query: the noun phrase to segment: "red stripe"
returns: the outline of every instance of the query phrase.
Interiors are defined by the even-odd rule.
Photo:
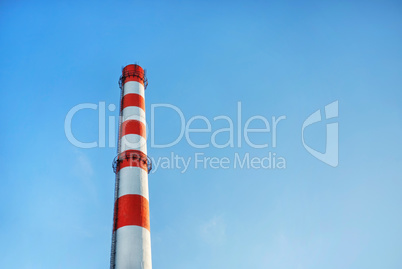
[[[136,81],[144,85],[145,76],[143,68],[138,65],[132,64],[125,66],[122,72],[122,84],[124,85],[126,82],[131,81]]]
[[[125,135],[130,134],[136,134],[146,138],[146,128],[145,124],[140,121],[136,120],[127,120],[123,122],[121,126],[120,138]]]
[[[131,81],[135,81],[140,83],[144,85],[144,79],[140,78],[136,76],[129,76],[124,79],[124,83],[123,84],[125,84],[127,82]]]
[[[141,108],[145,111],[145,101],[143,97],[141,95],[137,94],[127,94],[123,96],[121,104],[121,110],[122,110],[127,107],[132,106],[140,107]]]
[[[140,195],[129,194],[120,197],[116,200],[114,212],[114,231],[122,227],[130,225],[134,225],[143,227],[150,231],[149,208],[149,204],[148,200],[144,197]]]
[[[148,162],[146,154],[140,151],[136,150],[129,150],[122,152],[119,156],[117,165],[116,169],[116,173],[120,171],[120,169],[124,168],[125,167],[139,167],[143,169],[147,172],[148,172]]]

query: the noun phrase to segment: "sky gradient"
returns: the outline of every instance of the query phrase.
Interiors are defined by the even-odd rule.
[[[268,148],[254,149],[243,141],[242,146],[196,149],[183,138],[177,145],[167,148],[148,147],[148,154],[155,159],[177,155],[194,158],[197,152],[209,157],[232,158],[236,154],[264,157],[270,152],[286,158],[286,169],[195,169],[193,164],[184,174],[180,169],[159,169],[149,176],[152,253],[153,267],[168,269],[227,268],[282,269],[402,269],[402,195],[402,145],[400,141],[402,136],[402,5],[397,1],[284,1],[277,3],[266,1],[136,1],[1,1],[0,6],[0,109],[2,125],[0,136],[1,161],[0,216],[0,268],[109,268],[113,210],[114,178],[111,163],[116,154],[115,145],[88,149],[76,148],[66,137],[64,126],[67,113],[76,105],[86,103],[119,106],[118,80],[123,66],[136,62],[147,70],[149,85],[146,91],[147,120],[150,128],[151,105],[172,104],[181,110],[187,123],[192,116],[203,116],[211,121],[213,131],[227,127],[224,121],[213,121],[214,117],[226,115],[237,124],[238,103],[242,102],[242,127],[249,118],[257,114],[267,118],[287,116],[278,126],[276,148],[272,144],[272,133],[250,134],[255,143],[269,143]],[[330,121],[339,123],[339,165],[334,168],[316,159],[305,150],[301,138],[302,125],[309,115],[335,101],[339,101],[339,117]],[[154,110],[154,140],[159,143],[173,141],[180,133],[179,116],[171,109],[159,108]],[[98,110],[85,109],[73,116],[72,133],[84,142],[98,141]],[[320,151],[325,151],[326,120],[305,130],[305,143]],[[210,143],[211,134],[203,133],[190,136],[198,143]],[[116,120],[119,112],[106,109],[105,115]],[[217,138],[223,144],[229,138],[223,134]],[[205,128],[205,124],[199,121],[191,127]],[[256,121],[249,127],[262,128],[261,122]]]

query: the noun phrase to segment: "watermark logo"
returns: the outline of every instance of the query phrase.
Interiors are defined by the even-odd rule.
[[[228,148],[242,148],[244,145],[254,149],[276,148],[277,144],[277,133],[279,122],[286,120],[286,116],[282,115],[278,117],[274,116],[270,118],[260,115],[255,115],[243,120],[241,102],[237,102],[237,110],[236,116],[232,118],[226,115],[219,115],[211,119],[201,115],[196,115],[189,118],[186,118],[182,110],[178,107],[171,104],[151,104],[150,125],[145,121],[145,115],[138,115],[122,116],[118,117],[111,115],[107,117],[107,111],[113,112],[117,107],[113,104],[109,104],[106,109],[105,101],[98,104],[88,103],[79,104],[70,109],[66,116],[64,126],[66,137],[71,144],[79,148],[103,148],[107,146],[114,149],[117,135],[116,130],[117,121],[122,122],[130,120],[134,120],[142,122],[147,130],[145,133],[147,140],[150,135],[150,148],[170,148],[178,144],[184,139],[192,148],[199,149],[203,149],[212,147],[217,149]],[[85,109],[94,110],[98,112],[98,140],[90,142],[83,142],[76,138],[72,131],[72,123],[75,115]],[[156,142],[155,123],[158,113],[164,113],[167,110],[176,113],[179,119],[179,135],[172,141],[161,143]],[[192,137],[195,134],[203,134],[209,138],[207,143],[201,144],[195,143]],[[135,147],[146,143],[146,140],[134,141],[134,143],[123,136],[121,141],[131,147]],[[264,143],[256,143],[250,138],[254,134],[262,134],[266,135],[266,139]],[[229,138],[223,144],[217,142],[217,136],[226,134]],[[227,127],[213,128],[215,122],[226,123]],[[257,122],[262,123],[263,127],[255,128],[250,127]],[[206,127],[202,128],[196,128],[193,126],[202,122]],[[106,133],[108,133],[109,139],[108,145],[106,145]],[[155,112],[160,109],[165,109],[164,112]]]
[[[184,174],[190,166],[193,169],[261,169],[278,170],[286,168],[286,159],[282,156],[277,156],[277,153],[273,152],[269,152],[264,156],[253,156],[248,153],[243,154],[236,152],[230,156],[219,157],[213,156],[208,156],[201,152],[197,152],[192,156],[185,157],[179,155],[172,151],[169,156],[165,156],[156,158],[150,157],[153,166],[151,173],[155,173],[160,169],[175,169]]]
[[[201,115],[195,115],[191,117],[187,117],[180,108],[171,104],[151,104],[149,125],[145,119],[145,111],[139,108],[132,107],[126,112],[122,112],[120,117],[115,116],[116,105],[112,104],[106,105],[105,101],[97,104],[89,103],[79,104],[70,109],[66,116],[64,126],[66,137],[72,145],[81,148],[113,148],[118,146],[120,152],[130,149],[146,152],[148,137],[150,148],[162,149],[171,148],[183,141],[187,143],[194,150],[193,155],[184,157],[172,152],[170,156],[162,156],[152,160],[154,167],[153,172],[159,169],[177,169],[184,173],[190,167],[206,169],[286,169],[286,158],[275,151],[279,142],[283,143],[283,139],[277,139],[278,131],[287,119],[286,115],[268,117],[261,115],[256,115],[246,118],[242,112],[242,103],[238,102],[231,114],[233,115],[218,115],[212,118]],[[319,160],[333,167],[338,167],[338,123],[332,120],[326,124],[325,152],[321,152],[306,143],[305,138],[305,131],[307,127],[320,122],[338,117],[338,100],[325,106],[323,117],[321,110],[317,110],[308,117],[302,125],[302,144],[309,153]],[[98,121],[98,136],[95,141],[83,142],[72,133],[72,123],[82,110],[93,111]],[[156,118],[163,118],[167,112],[171,115],[169,119],[175,120],[176,136],[166,139],[163,132],[155,132]],[[228,154],[234,151],[230,149],[239,149],[246,147],[251,150],[242,153],[236,152],[230,156],[205,156],[202,151],[207,148],[222,149],[228,149]],[[135,124],[134,129],[140,129],[141,133],[118,135],[118,126],[129,126],[120,123],[130,122]],[[116,146],[116,140],[120,141]]]
[[[304,122],[302,126],[302,142],[305,149],[312,155],[319,160],[333,167],[338,167],[338,122],[326,124],[326,148],[324,154],[314,149],[307,145],[304,138],[304,134],[305,128],[311,125],[322,121],[321,110],[317,110],[307,118]],[[338,100],[325,106],[325,110],[324,112],[326,120],[338,117]]]

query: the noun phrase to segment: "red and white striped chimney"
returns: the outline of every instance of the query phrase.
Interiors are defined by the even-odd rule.
[[[115,201],[111,259],[111,269],[152,269],[149,211],[148,178],[148,173],[152,167],[147,155],[145,109],[145,99],[144,92],[147,85],[147,81],[144,70],[138,65],[132,64],[124,67],[120,81],[121,99],[118,151],[118,154],[113,163],[113,167],[116,174]]]

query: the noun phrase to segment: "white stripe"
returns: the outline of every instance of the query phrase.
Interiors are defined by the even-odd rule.
[[[142,108],[134,106],[130,106],[123,109],[122,114],[122,122],[126,121],[127,120],[136,120],[140,121],[146,125],[145,115],[145,111]]]
[[[132,93],[138,94],[144,97],[144,86],[140,83],[136,81],[129,81],[124,84],[124,95]]]
[[[146,139],[139,135],[135,134],[128,134],[121,137],[120,146],[120,153],[127,150],[138,150],[144,153],[145,154],[147,154],[147,150]]]
[[[139,167],[123,167],[119,172],[119,188],[118,197],[128,194],[134,194],[141,195],[149,201],[148,184],[148,176],[147,172],[143,169]]]
[[[119,228],[116,232],[116,244],[115,269],[152,269],[151,251],[151,247],[150,232],[146,229],[142,227],[138,226],[126,226]]]

